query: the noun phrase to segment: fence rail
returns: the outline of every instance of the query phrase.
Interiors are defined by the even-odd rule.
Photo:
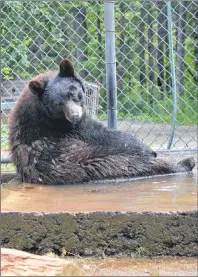
[[[68,57],[73,61],[76,69],[86,82],[98,88],[96,94],[89,95],[89,110],[92,109],[91,115],[108,125],[107,109],[111,108],[113,117],[112,126],[117,125],[118,129],[138,135],[145,142],[155,149],[160,150],[170,149],[175,150],[197,149],[197,132],[198,102],[198,1],[143,1],[139,0],[129,1],[111,1],[107,3],[100,1],[8,1],[1,1],[1,20],[2,24],[1,43],[1,73],[2,79],[1,90],[2,98],[1,102],[2,118],[1,131],[2,153],[1,158],[5,160],[9,152],[7,136],[7,126],[9,115],[9,110],[14,104],[22,87],[26,84],[28,79],[43,71],[57,69],[57,65],[63,57]],[[116,101],[111,105],[107,104],[112,78],[114,83],[114,96],[117,92]],[[112,19],[105,17],[105,6],[110,6]],[[95,84],[101,83],[100,90]],[[110,61],[113,66],[106,66]],[[108,47],[112,48],[109,54]]]

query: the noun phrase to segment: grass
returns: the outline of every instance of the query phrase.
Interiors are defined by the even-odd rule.
[[[136,247],[135,253],[135,257],[138,258],[144,257],[149,255],[149,252],[145,247],[141,246],[137,248]]]
[[[1,162],[1,172],[15,172],[16,170],[16,168],[13,163],[3,164]]]

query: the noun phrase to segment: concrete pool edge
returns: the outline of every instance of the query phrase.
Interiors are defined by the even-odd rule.
[[[148,176],[141,176],[126,178],[107,179],[95,181],[85,182],[80,183],[80,185],[84,185],[93,183],[94,184],[106,184],[127,182],[132,181],[141,180],[158,178],[162,177],[171,176],[182,176],[193,175],[193,172],[178,172],[176,173],[164,174]],[[12,171],[13,172],[2,172],[1,175],[1,184],[6,184],[13,180],[18,178],[18,176],[16,172]],[[66,186],[69,185],[68,183]]]
[[[37,254],[43,254],[52,252],[60,256],[69,256],[67,255],[82,256],[137,256],[197,256],[198,252],[197,245],[198,241],[197,218],[198,212],[194,210],[186,212],[87,212],[74,213],[64,212],[47,213],[43,212],[1,212],[1,243],[2,247],[18,249]]]

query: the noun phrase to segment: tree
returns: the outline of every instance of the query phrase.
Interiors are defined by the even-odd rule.
[[[197,83],[198,81],[198,7],[197,5],[196,10],[194,15],[195,17],[195,27],[194,34],[195,44],[194,48],[195,64],[195,74],[194,78]]]
[[[3,1],[1,8],[1,65],[2,80],[19,78],[28,79],[38,73],[51,69],[55,69],[62,57],[67,57],[76,63],[76,69],[86,81],[95,82],[100,82],[104,85],[100,90],[102,113],[106,111],[105,73],[104,6],[104,1],[35,1]],[[153,109],[168,121],[171,119],[166,114],[159,110],[159,103],[153,99],[160,99],[163,106],[171,102],[171,77],[169,53],[169,45],[168,22],[166,12],[166,1],[161,0],[155,1],[145,1],[141,0],[133,1],[122,0],[124,1],[115,1],[116,48],[117,68],[118,100],[121,107],[119,111],[123,118],[127,115],[140,117],[140,113],[153,118],[158,122],[160,117],[154,116]],[[177,88],[181,98],[188,104],[180,107],[184,115],[187,107],[196,107],[198,73],[198,6],[197,1],[171,1],[173,25],[173,44],[176,55],[176,66]],[[145,101],[149,103],[151,107],[145,106]],[[191,116],[195,119],[195,111]]]
[[[139,58],[140,76],[140,82],[143,87],[146,83],[146,70],[145,53],[146,44],[145,31],[145,20],[144,22],[146,15],[146,10],[144,6],[142,4],[140,12],[141,21],[139,25]]]
[[[82,63],[87,60],[87,58],[86,47],[88,43],[87,38],[87,33],[86,14],[86,7],[84,6],[77,6],[79,7],[74,7],[74,26],[73,31],[74,29],[75,43],[75,56],[77,63],[76,65],[77,67],[78,72],[80,72],[82,77],[85,78],[88,74],[87,70],[84,67],[82,70]],[[81,68],[79,68],[79,66],[81,63]]]
[[[158,21],[157,36],[158,40],[157,51],[157,57],[158,77],[158,85],[160,88],[161,92],[160,99],[162,100],[164,99],[165,81],[165,64],[164,60],[165,58],[164,54],[165,50],[165,38],[166,34],[165,23],[165,13],[166,3],[163,1],[159,1],[155,4],[158,8],[157,23]]]
[[[124,2],[122,0],[119,4],[120,15],[118,20],[119,28],[119,44],[117,56],[118,57],[117,70],[117,85],[118,89],[121,94],[121,98],[123,97],[122,92],[123,94],[123,82],[124,66],[127,65],[126,59],[125,42],[126,44],[125,35],[125,15],[126,7]]]
[[[166,16],[165,15],[165,20],[164,24],[165,28],[165,34],[164,38],[165,46],[165,51],[164,53],[166,62],[165,69],[165,74],[166,72],[165,78],[166,84],[165,84],[167,96],[169,96],[169,95],[168,91],[169,93],[171,86],[171,81],[170,64],[170,60],[169,43],[168,26],[168,20]]]
[[[153,89],[155,82],[154,62],[155,47],[153,42],[154,36],[153,24],[152,7],[151,3],[148,4],[149,8],[149,11],[147,15],[148,31],[148,51],[149,55],[148,66],[148,76],[150,81],[149,84],[149,88],[150,99],[149,103],[152,107],[154,100],[154,95]]]
[[[179,7],[178,12],[178,19],[176,23],[177,32],[176,41],[176,86],[177,92],[181,95],[185,94],[184,93],[185,88],[184,85],[184,74],[185,66],[184,62],[185,48],[185,42],[186,22],[186,15],[185,0],[184,2],[180,2],[178,3]]]

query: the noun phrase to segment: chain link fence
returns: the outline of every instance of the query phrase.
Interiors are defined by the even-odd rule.
[[[197,149],[197,135],[198,63],[198,1],[137,1],[114,1],[115,22],[117,85],[117,99],[118,129],[135,134],[154,149],[167,149],[172,134],[171,148],[176,150]],[[30,78],[43,71],[57,69],[57,65],[64,56],[72,60],[78,73],[83,77],[87,85],[87,104],[90,115],[107,125],[107,104],[106,89],[104,5],[104,1],[8,1],[1,1],[1,74],[2,78],[1,87],[1,159],[5,162],[9,152],[9,148],[7,136],[8,128],[9,111],[15,104],[21,90],[28,82]],[[6,165],[5,170],[13,167]]]

